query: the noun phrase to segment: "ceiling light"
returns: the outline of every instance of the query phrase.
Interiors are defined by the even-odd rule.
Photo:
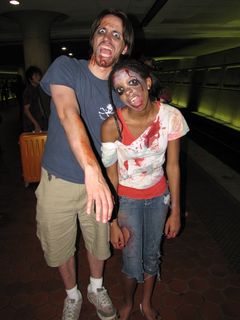
[[[20,3],[20,1],[14,0],[10,0],[9,3],[13,5],[19,5]]]
[[[73,52],[72,54],[71,52],[67,55],[72,56],[73,56]]]
[[[62,47],[61,50],[66,51],[68,49],[66,47]]]

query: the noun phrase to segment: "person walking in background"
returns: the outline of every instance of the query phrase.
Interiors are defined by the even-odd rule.
[[[28,132],[32,132],[32,131],[36,132],[47,131],[48,127],[49,107],[49,100],[46,104],[42,98],[43,94],[40,87],[40,81],[42,77],[42,72],[37,66],[31,66],[26,70],[25,74],[27,85],[24,91],[23,96],[23,131]]]
[[[180,138],[188,132],[188,127],[185,120],[179,110],[156,99],[154,86],[160,87],[152,81],[150,69],[143,63],[130,59],[121,61],[114,66],[109,77],[110,92],[115,91],[120,97],[125,106],[120,109],[115,109],[115,114],[104,121],[102,128],[102,159],[111,182],[119,197],[119,209],[118,214],[111,223],[111,241],[115,249],[122,249],[123,264],[122,271],[124,275],[124,304],[120,311],[120,320],[128,320],[133,307],[134,292],[138,283],[143,283],[143,294],[140,309],[145,318],[149,320],[161,319],[159,313],[152,308],[151,299],[156,278],[159,271],[160,255],[160,245],[163,232],[168,239],[176,237],[180,228],[180,177],[179,160]],[[166,156],[166,178],[163,168]],[[169,206],[170,204],[170,212],[168,216]]]
[[[130,54],[133,43],[133,31],[132,26],[125,13],[110,8],[100,13],[93,23],[91,29],[90,41],[92,52],[90,60],[79,60],[65,56],[58,57],[49,68],[41,81],[41,86],[51,97],[51,109],[48,134],[42,164],[42,174],[40,183],[36,191],[37,201],[37,234],[40,239],[46,261],[49,266],[58,268],[66,290],[67,295],[65,299],[62,320],[79,319],[82,302],[82,296],[76,280],[75,251],[75,246],[77,230],[77,220],[79,220],[81,230],[87,252],[87,256],[90,269],[90,281],[87,291],[88,300],[95,306],[99,318],[103,320],[110,320],[116,318],[116,311],[103,284],[103,275],[104,261],[110,257],[108,221],[111,217],[113,207],[112,196],[108,185],[104,178],[101,167],[100,160],[101,145],[100,132],[101,123],[114,111],[109,102],[108,87],[108,76],[113,66],[118,60],[121,55]],[[116,102],[121,105],[121,101],[115,96]]]
[[[16,98],[17,104],[18,104],[19,114],[19,132],[22,133],[23,129],[23,93],[25,89],[25,86],[21,76],[19,75],[17,75],[16,79],[13,81],[11,85],[11,89]]]

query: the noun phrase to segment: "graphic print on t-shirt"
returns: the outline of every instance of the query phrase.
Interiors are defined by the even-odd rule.
[[[113,114],[113,108],[111,104],[108,104],[108,105],[104,107],[100,107],[99,112],[99,117],[102,119],[100,120],[104,120],[106,119],[111,115]]]

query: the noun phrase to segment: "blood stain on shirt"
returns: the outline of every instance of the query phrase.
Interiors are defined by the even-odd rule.
[[[159,138],[160,123],[158,118],[152,125],[149,131],[148,132],[145,137],[145,142],[144,142],[146,147],[149,148],[152,144],[154,140]]]

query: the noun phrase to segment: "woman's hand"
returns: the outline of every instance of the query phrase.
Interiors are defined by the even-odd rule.
[[[181,225],[180,219],[180,215],[175,215],[171,214],[168,218],[165,225],[165,237],[166,235],[167,239],[174,238],[176,237],[180,229]]]
[[[116,221],[115,220],[111,223],[110,232],[110,240],[112,244],[115,249],[123,249],[125,245],[123,233],[122,233],[121,229]]]

